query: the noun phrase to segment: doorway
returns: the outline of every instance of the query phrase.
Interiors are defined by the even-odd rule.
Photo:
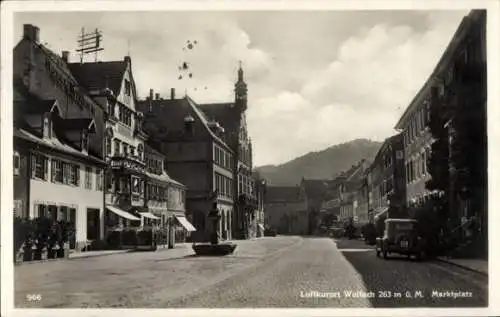
[[[101,239],[100,234],[100,211],[99,209],[91,208],[87,208],[87,240],[99,240]]]

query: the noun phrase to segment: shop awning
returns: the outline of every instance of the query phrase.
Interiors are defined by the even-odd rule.
[[[196,228],[187,220],[185,216],[179,216],[175,215],[175,217],[179,222],[186,230],[190,232],[195,231],[196,231]]]
[[[259,228],[264,231],[265,231],[265,227],[261,224],[258,224]]]
[[[109,205],[105,207],[107,208],[106,209],[110,211],[123,218],[135,221],[140,221],[140,219],[134,216],[129,213],[118,208],[114,206]]]
[[[140,212],[139,214],[144,217],[147,218],[157,220],[162,219],[158,217],[149,212]]]
[[[385,215],[383,214],[386,214],[389,208],[390,207],[381,207],[383,208],[379,208],[375,210],[375,214],[374,218],[379,218],[383,216]]]

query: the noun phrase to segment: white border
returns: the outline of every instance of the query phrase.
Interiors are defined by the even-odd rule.
[[[320,1],[271,1],[137,1],[124,0],[120,1],[4,1],[1,7],[1,83],[0,87],[1,135],[0,143],[1,149],[1,242],[4,247],[1,250],[1,287],[1,316],[66,316],[70,315],[83,316],[119,316],[143,314],[149,316],[164,316],[170,314],[176,316],[204,316],[212,314],[216,316],[246,316],[283,314],[287,316],[356,316],[360,315],[381,316],[393,315],[408,316],[491,316],[500,315],[499,273],[495,268],[499,258],[498,243],[498,224],[500,224],[499,203],[493,199],[489,200],[489,294],[489,309],[437,309],[433,308],[409,309],[257,309],[131,309],[13,309],[13,257],[11,249],[12,243],[12,213],[7,212],[13,208],[12,159],[12,71],[13,25],[13,13],[20,11],[152,11],[169,10],[173,11],[258,10],[369,10],[402,9],[413,10],[436,9],[450,10],[487,8],[488,87],[489,187],[489,198],[500,197],[495,183],[499,180],[500,170],[496,163],[498,157],[500,130],[496,118],[500,118],[499,50],[500,46],[499,18],[500,4],[498,0],[481,1],[461,0],[385,0],[372,0],[356,1],[342,0]]]

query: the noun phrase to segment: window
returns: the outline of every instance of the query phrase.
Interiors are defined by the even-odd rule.
[[[70,168],[70,175],[69,180],[71,185],[78,186],[80,185],[80,166],[76,165],[71,165]]]
[[[116,139],[114,141],[114,155],[117,156],[120,154],[120,140]]]
[[[112,139],[109,137],[107,137],[106,140],[106,152],[108,156],[110,156],[112,152]]]
[[[129,80],[125,79],[125,93],[127,96],[131,96],[131,85]]]
[[[20,157],[19,153],[15,152],[14,151],[13,162],[14,175],[16,176],[20,174]]]
[[[135,147],[131,146],[130,147],[130,154],[131,156],[135,156]]]
[[[57,183],[62,183],[64,182],[63,173],[63,163],[62,161],[53,159],[51,169],[52,167],[52,182]]]
[[[48,180],[48,158],[43,155],[39,154],[32,154],[32,177],[44,180]]]
[[[85,188],[88,189],[92,189],[92,168],[90,167],[85,167]]]
[[[123,152],[124,156],[127,156],[128,154],[128,145],[125,143],[123,143]]]
[[[140,193],[140,179],[136,177],[132,177],[132,192],[135,193]]]

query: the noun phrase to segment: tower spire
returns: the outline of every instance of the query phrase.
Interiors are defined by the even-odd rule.
[[[242,66],[242,62],[240,59],[239,63],[238,76],[234,91],[235,91],[235,103],[238,107],[244,111],[246,110],[247,106],[247,85],[244,80],[244,74]]]

